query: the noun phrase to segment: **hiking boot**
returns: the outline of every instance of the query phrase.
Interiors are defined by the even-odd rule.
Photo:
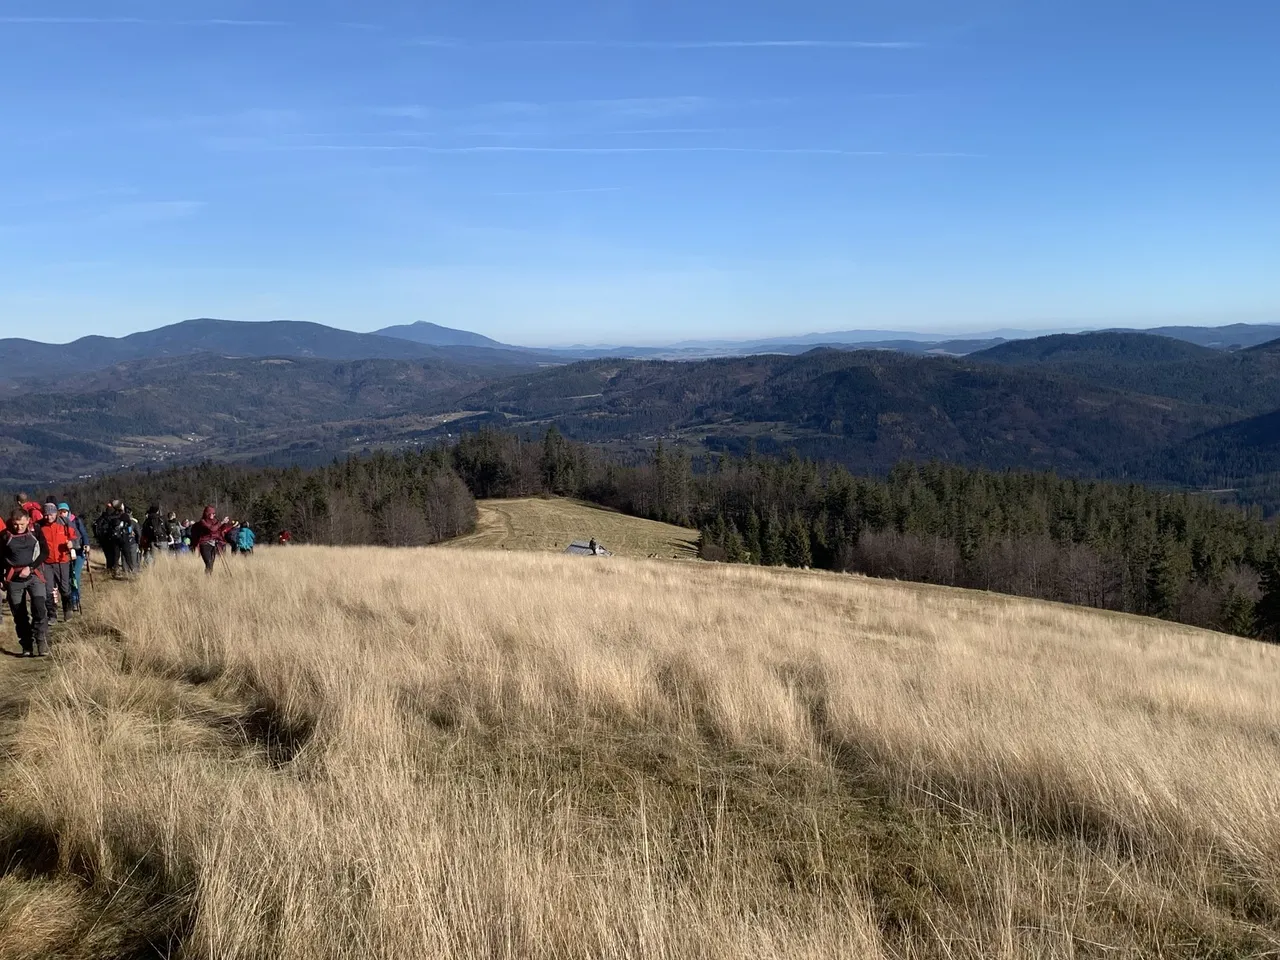
[[[23,646],[21,656],[24,658],[30,658],[35,655],[33,650],[31,647]]]

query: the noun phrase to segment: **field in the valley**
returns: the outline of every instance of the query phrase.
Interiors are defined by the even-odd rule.
[[[164,563],[138,583],[99,594],[93,615],[61,637],[57,665],[17,729],[0,791],[0,958],[358,958],[899,958],[1262,957],[1280,953],[1280,649],[1165,624],[1011,599],[812,573],[618,559],[599,563],[527,551],[268,550],[205,579],[195,563]]]
[[[625,557],[694,558],[697,552],[698,531],[653,521],[626,516],[589,503],[559,498],[526,498],[479,501],[476,533],[449,542],[444,546],[474,549],[561,551],[575,541],[587,541],[593,537],[615,555]]]

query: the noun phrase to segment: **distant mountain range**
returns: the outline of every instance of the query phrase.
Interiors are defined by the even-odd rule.
[[[660,437],[710,451],[796,452],[844,463],[856,470],[885,470],[899,459],[937,459],[1002,468],[1052,469],[1072,475],[1136,479],[1169,485],[1232,490],[1239,499],[1280,507],[1280,327],[1171,328],[1179,337],[1122,331],[949,341],[902,339],[827,346],[770,341],[764,354],[672,361],[611,356],[576,361],[572,351],[530,350],[424,322],[365,335],[302,322],[244,323],[203,319],[117,339],[94,337],[59,346],[12,339],[0,342],[0,484],[32,484],[135,466],[207,458],[295,463],[324,461],[347,452],[429,443],[448,434],[489,424],[537,433],[553,423],[572,438],[608,444],[631,457],[652,449]]]
[[[799,354],[818,347],[845,349],[881,349],[925,355],[964,356],[991,348],[1008,341],[1037,339],[1058,331],[1035,331],[1016,329],[1002,329],[948,337],[926,333],[878,330],[855,330],[750,340],[718,340],[684,341],[660,346],[578,346],[556,347],[554,353],[586,360],[614,356],[641,359],[702,359],[724,356],[742,356],[766,353]],[[1235,324],[1219,327],[1171,326],[1147,330],[1119,329],[1105,332],[1142,333],[1179,340],[1223,351],[1239,350],[1280,338],[1280,324]],[[1092,331],[1071,330],[1064,333],[1087,333]]]
[[[501,365],[528,365],[531,355],[461,331],[453,342],[434,344],[385,335],[355,333],[313,323],[294,321],[242,322],[202,318],[117,338],[89,336],[67,344],[48,344],[22,339],[0,339],[0,381],[32,377],[57,378],[105,368],[129,361],[209,353],[238,357],[324,358],[333,360],[437,358]],[[466,342],[469,337],[484,343]]]
[[[384,328],[374,333],[358,333],[301,321],[238,322],[203,317],[117,338],[89,336],[67,344],[49,344],[23,339],[0,339],[0,382],[35,377],[45,380],[101,369],[129,361],[209,353],[232,357],[278,357],[341,360],[370,359],[443,359],[488,366],[523,366],[533,363],[558,363],[605,358],[692,360],[771,353],[795,356],[816,348],[889,350],[919,355],[968,356],[1006,343],[1046,339],[1030,331],[1009,329],[985,332],[958,338],[942,338],[922,333],[862,330],[743,341],[717,340],[687,341],[664,346],[612,346],[545,349],[509,345],[478,334],[425,322]],[[1166,327],[1151,331],[1116,331],[1163,337],[1220,351],[1235,351],[1280,338],[1280,325],[1234,325],[1223,327]]]

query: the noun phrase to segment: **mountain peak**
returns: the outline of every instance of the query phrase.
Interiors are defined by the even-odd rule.
[[[479,334],[447,327],[432,322],[420,320],[411,324],[392,326],[375,331],[376,335],[411,341],[429,346],[462,346],[502,348],[507,345]]]

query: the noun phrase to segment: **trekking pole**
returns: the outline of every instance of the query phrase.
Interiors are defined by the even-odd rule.
[[[235,577],[234,571],[231,569],[231,565],[225,560],[224,552],[222,549],[218,549],[216,555],[218,560],[221,561],[221,567],[227,572],[230,577],[234,579]]]
[[[85,569],[88,574],[92,592],[96,593],[96,584],[93,577],[92,568],[89,558],[86,556],[85,565]]]

